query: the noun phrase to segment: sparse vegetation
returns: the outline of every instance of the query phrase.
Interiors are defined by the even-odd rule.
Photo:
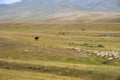
[[[28,23],[0,23],[0,80],[12,80],[17,79],[10,74],[7,72],[12,72],[15,76],[19,76],[20,74],[19,73],[23,73],[24,77],[22,77],[18,80],[24,80],[22,79],[28,80],[28,79],[33,80],[63,80],[70,79],[72,77],[74,78],[70,80],[94,80],[92,79],[99,80],[119,80],[120,74],[120,62],[117,56],[115,55],[119,55],[120,49],[119,40],[120,42],[119,32],[120,34],[120,24],[118,23],[42,23],[38,24]],[[115,54],[109,57],[104,54],[108,51],[111,53],[113,50]],[[106,35],[110,34],[118,35],[116,36],[106,37]],[[36,35],[41,37],[37,41],[34,39]],[[30,76],[37,74],[36,76],[31,78]],[[101,54],[100,55],[96,53],[93,52],[96,51]],[[45,77],[47,77],[48,74],[50,77],[49,79]],[[60,33],[59,36],[55,34]],[[104,58],[100,56],[105,55]],[[6,74],[7,75],[9,76],[5,78]],[[41,77],[38,77],[40,73]],[[18,72],[18,74],[13,73]],[[56,77],[55,78],[51,77],[52,76]],[[28,76],[26,79],[27,74]],[[58,76],[60,79],[57,78]],[[69,77],[64,77],[67,76]]]

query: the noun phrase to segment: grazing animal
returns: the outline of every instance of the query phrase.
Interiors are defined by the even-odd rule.
[[[39,37],[37,36],[33,38],[36,40],[39,40]]]

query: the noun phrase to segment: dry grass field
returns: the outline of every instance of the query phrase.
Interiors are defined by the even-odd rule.
[[[103,52],[109,52],[111,55],[111,52],[115,52],[119,54],[120,57],[120,23],[88,23],[82,23],[76,22],[68,23],[70,22],[62,23],[57,22],[55,23],[29,23],[25,22],[21,23],[15,22],[13,23],[0,23],[0,80],[68,80],[66,79],[73,80],[119,80],[120,78],[120,59],[115,57],[114,55],[110,56],[100,56],[94,53],[94,51]],[[39,36],[39,40],[35,40],[34,38],[35,36]]]

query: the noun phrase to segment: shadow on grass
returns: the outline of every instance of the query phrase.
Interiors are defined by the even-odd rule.
[[[86,79],[84,80],[89,80],[87,79],[92,80],[119,80],[120,78],[120,74],[108,73],[102,73],[92,70],[85,70],[72,68],[66,67],[61,67],[51,66],[47,66],[40,64],[41,65],[31,64],[16,62],[12,62],[0,60],[0,68],[3,69],[17,70],[24,71],[33,71],[45,73],[56,74],[56,75],[67,76],[82,78]]]

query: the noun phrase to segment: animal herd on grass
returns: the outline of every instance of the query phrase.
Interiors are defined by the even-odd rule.
[[[103,57],[104,57],[108,59],[108,61],[113,60],[120,60],[120,53],[116,51],[109,51],[103,52],[99,52],[95,50],[95,51],[92,52],[98,56]],[[80,48],[69,48],[78,52],[80,52]],[[34,38],[37,42],[40,38],[39,36],[35,36]],[[103,47],[103,46],[102,45],[102,47]]]
[[[103,51],[105,52],[101,51],[103,52],[96,51],[92,52],[98,56],[107,58],[109,60],[120,60],[120,53],[117,51]]]

